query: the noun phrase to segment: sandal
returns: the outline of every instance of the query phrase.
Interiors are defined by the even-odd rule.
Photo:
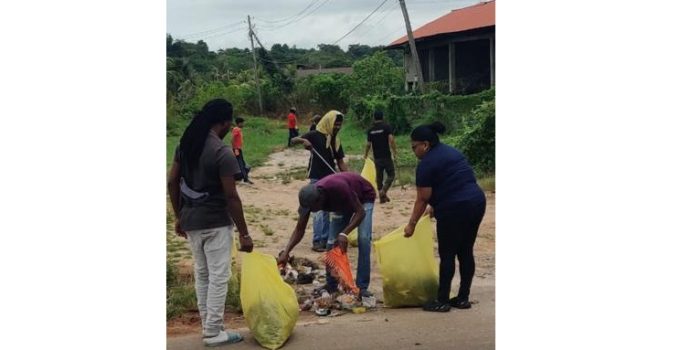
[[[455,298],[450,299],[449,303],[451,307],[457,308],[460,309],[470,309],[471,307],[471,303],[466,299],[461,299],[457,297],[453,297]]]
[[[452,306],[448,303],[442,303],[438,301],[433,301],[428,303],[423,306],[423,310],[427,311],[436,312],[449,312],[451,307]]]

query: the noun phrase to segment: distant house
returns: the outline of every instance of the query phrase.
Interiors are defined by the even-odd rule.
[[[309,68],[298,64],[296,75],[298,78],[302,78],[311,75],[326,73],[334,73],[351,74],[353,71],[352,67],[325,68]]]
[[[489,1],[456,10],[434,20],[413,31],[416,46],[425,82],[440,82],[444,85],[448,84],[448,92],[453,93],[472,93],[487,89],[495,84],[495,1]],[[404,51],[404,67],[406,71],[405,90],[414,89],[417,81],[417,74],[412,62],[407,35],[403,36],[389,44],[385,49],[400,49]]]

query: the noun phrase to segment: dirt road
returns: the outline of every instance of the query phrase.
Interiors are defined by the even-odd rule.
[[[470,310],[455,310],[445,314],[427,313],[417,309],[383,309],[359,315],[348,314],[333,318],[320,318],[306,312],[302,313],[293,336],[286,345],[285,349],[314,349],[324,344],[324,349],[373,349],[385,347],[392,349],[490,349],[494,348],[495,290],[495,195],[487,192],[487,210],[478,235],[475,251],[477,269],[470,298],[479,302]],[[297,217],[297,192],[308,180],[302,180],[309,153],[301,149],[287,150],[272,154],[264,166],[254,169],[250,176],[256,185],[239,185],[238,190],[242,199],[247,222],[257,250],[274,255],[284,247],[294,227]],[[407,222],[415,199],[415,191],[413,187],[395,184],[389,194],[392,202],[384,204],[376,203],[373,220],[373,239],[376,240]],[[199,336],[201,323],[195,322],[177,321],[168,323],[168,349],[190,349],[203,347]],[[239,349],[259,348],[245,327],[242,318],[227,317],[227,326],[241,329],[247,341],[229,348]],[[291,254],[316,260],[320,254],[311,251],[311,219],[306,235]],[[382,281],[374,256],[372,256],[371,290],[381,301],[382,297]],[[179,263],[181,273],[192,273],[191,259],[185,257]],[[357,248],[350,248],[349,253],[351,261],[356,262]],[[456,276],[452,290],[453,294],[458,290],[458,280]]]

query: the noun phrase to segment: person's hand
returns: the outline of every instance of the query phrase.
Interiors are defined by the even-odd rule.
[[[239,236],[240,248],[239,250],[245,252],[252,252],[253,248],[253,243],[251,237],[248,235],[244,236]]]
[[[410,223],[406,225],[406,226],[404,229],[404,237],[408,238],[412,236],[414,234],[415,228],[415,224]]]
[[[303,144],[305,149],[310,150],[312,149],[312,145],[311,142],[305,139]]]
[[[344,235],[339,235],[337,239],[337,245],[342,249],[340,250],[344,253],[346,253],[348,244],[348,240],[346,236]]]
[[[285,266],[288,262],[290,258],[289,255],[289,253],[285,251],[281,251],[279,254],[279,256],[277,258],[277,265],[280,266]]]
[[[187,237],[187,235],[185,231],[181,229],[180,225],[179,220],[176,220],[175,223],[175,231],[177,235],[178,236],[186,239]]]

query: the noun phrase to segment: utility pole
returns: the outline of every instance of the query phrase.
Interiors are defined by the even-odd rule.
[[[412,59],[416,70],[418,82],[418,86],[421,92],[424,93],[424,80],[422,71],[412,31],[408,14],[405,3],[405,0],[399,0],[404,18],[407,32]]]
[[[257,35],[253,32],[253,35],[259,46],[266,52],[266,50],[260,41]],[[281,70],[281,68],[278,63],[274,60],[271,61],[274,63],[278,70]]]
[[[259,76],[257,70],[257,60],[255,51],[254,46],[253,38],[254,32],[253,33],[250,17],[250,15],[247,16],[249,28],[249,34],[251,45],[251,49],[253,57],[255,78],[258,94],[260,114],[263,114],[263,107],[261,91],[260,86]]]

